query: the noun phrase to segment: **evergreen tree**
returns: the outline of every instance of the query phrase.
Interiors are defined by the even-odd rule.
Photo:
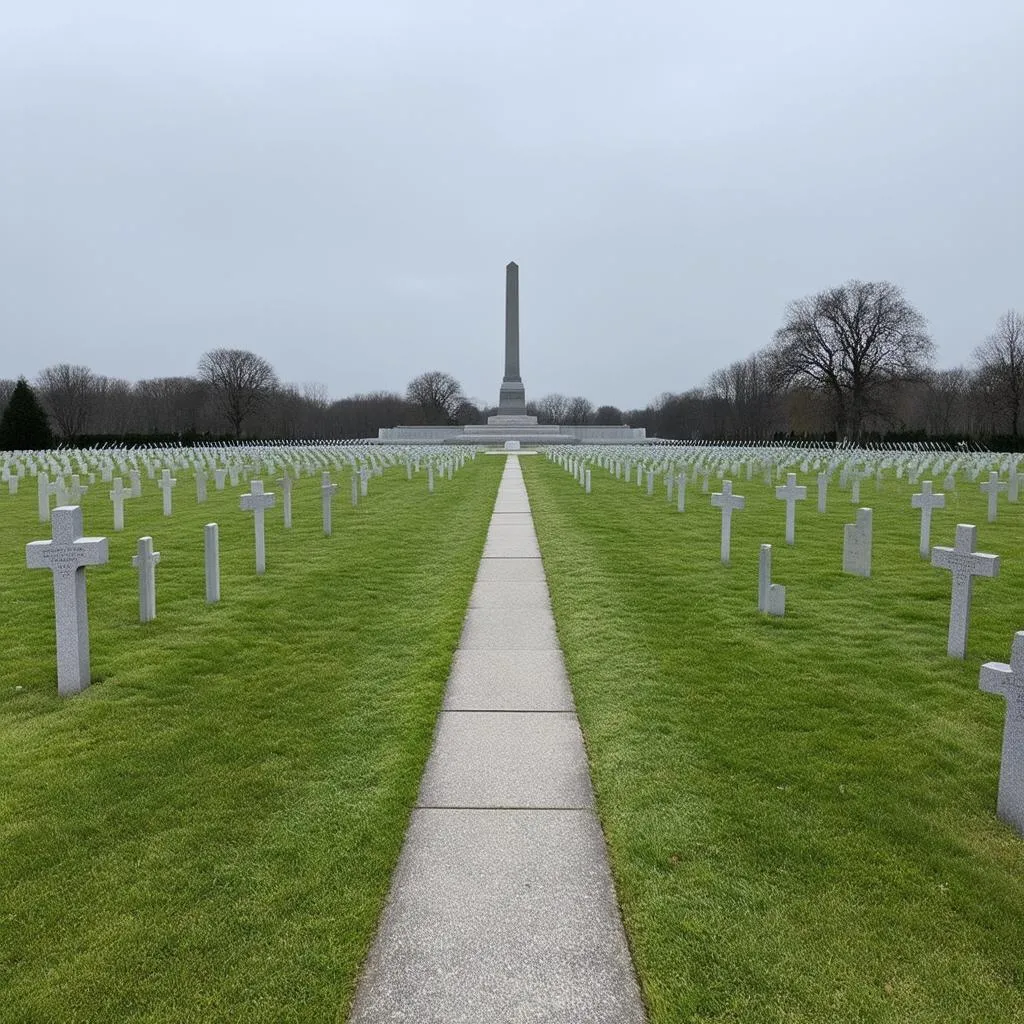
[[[34,392],[22,376],[18,381],[0,420],[0,450],[33,450],[50,448],[53,444],[53,439],[46,414]]]

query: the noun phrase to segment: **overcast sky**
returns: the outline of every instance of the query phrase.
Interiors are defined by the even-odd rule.
[[[1024,309],[1024,5],[1020,0],[724,0],[701,4],[644,0],[364,0],[11,0],[0,23],[0,377],[33,376],[47,364],[68,361],[129,379],[194,373],[201,353],[214,346],[248,348],[268,358],[285,382],[321,381],[333,397],[376,389],[403,390],[410,377],[429,368],[449,371],[481,402],[495,405],[503,368],[504,265],[520,263],[522,371],[528,399],[556,390],[630,408],[701,383],[711,371],[769,342],[789,301],[851,278],[895,281],[929,321],[943,366],[964,362],[1007,308]]]

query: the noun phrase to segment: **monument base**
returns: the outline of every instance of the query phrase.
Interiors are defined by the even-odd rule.
[[[512,414],[504,414],[500,412],[498,414],[489,416],[487,422],[489,426],[500,426],[512,428],[526,426],[536,426],[539,419],[535,416]]]

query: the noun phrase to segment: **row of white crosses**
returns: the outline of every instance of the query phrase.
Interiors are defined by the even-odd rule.
[[[85,567],[108,563],[109,553],[107,538],[83,536],[82,507],[62,505],[47,513],[52,525],[51,540],[29,542],[26,548],[27,567],[50,569],[53,575],[56,625],[58,692],[62,696],[76,694],[90,685],[90,662]],[[150,622],[156,617],[156,587],[155,570],[160,561],[160,552],[154,550],[152,536],[141,537],[131,565],[138,570],[140,622]],[[240,501],[240,509],[253,512],[257,575],[266,572],[265,512],[275,504],[275,493],[265,491],[262,480],[254,479]],[[450,478],[454,471],[475,455],[477,450],[423,452],[405,447],[389,460],[377,460],[374,470],[383,472],[383,465],[395,465],[400,454],[410,468],[424,460],[432,471],[435,465]],[[220,600],[219,533],[216,522],[205,527],[206,601],[213,602]],[[324,533],[331,534],[330,497],[336,489],[325,470],[320,487],[324,496]],[[368,490],[369,466],[353,476],[353,504]],[[169,495],[176,482],[165,468],[161,474],[165,514],[171,515]],[[123,526],[123,499],[131,493],[114,484],[122,506]],[[329,458],[314,460],[317,464],[332,464]],[[290,477],[287,487],[290,505]]]
[[[976,577],[993,578],[999,573],[999,556],[975,551],[977,528],[969,524],[957,525],[954,547],[930,546],[931,510],[945,507],[945,495],[933,492],[931,480],[924,480],[920,492],[911,496],[912,507],[921,510],[920,553],[935,565],[952,573],[952,589],[947,644],[947,656],[963,659],[966,654],[973,582]],[[1024,630],[1015,634],[1010,664],[990,662],[981,667],[979,686],[984,691],[1005,697],[1006,707],[996,814],[1024,836]],[[860,508],[855,523],[844,527],[844,571],[870,576],[872,509]],[[785,608],[785,588],[771,582],[771,544],[761,544],[759,564],[758,609],[765,614],[782,616]],[[712,505],[722,510],[721,560],[729,564],[731,511],[744,508],[744,498],[733,493],[731,480],[723,480],[722,491],[712,495]],[[1006,491],[1011,502],[1018,499],[1019,482],[1016,459],[1010,463],[1011,482],[1000,482],[998,472],[990,470],[988,480],[979,486],[988,496],[988,521],[995,520],[997,495]],[[786,501],[786,543],[793,544],[795,531],[795,502],[806,498],[806,487],[797,487],[795,474],[788,473],[786,485],[776,487],[776,498]],[[679,472],[677,506],[683,510],[686,475]],[[824,511],[823,496],[828,477],[819,473],[819,510]],[[855,497],[859,497],[859,475],[853,469],[848,478]],[[671,500],[674,472],[666,473],[667,493]],[[577,477],[585,460],[578,458],[572,464]],[[910,478],[916,483],[921,467],[917,465]],[[648,468],[648,495],[652,492]]]

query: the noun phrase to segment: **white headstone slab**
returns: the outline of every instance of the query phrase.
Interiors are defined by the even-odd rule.
[[[353,474],[351,481],[351,502],[353,507],[357,507],[360,499],[360,480],[358,474]]]
[[[141,623],[152,621],[156,616],[156,600],[155,567],[160,562],[160,553],[153,550],[153,539],[147,536],[139,539],[137,553],[132,559],[132,566],[138,570],[139,584],[139,614]]]
[[[965,659],[974,576],[995,577],[999,570],[999,556],[974,551],[977,534],[976,525],[960,524],[956,526],[955,544],[954,548],[936,547],[932,549],[931,565],[952,571],[952,591],[947,650],[949,657]]]
[[[945,508],[945,493],[932,493],[932,480],[926,480],[921,483],[921,493],[912,495],[911,503],[913,507],[921,510],[919,550],[922,558],[928,558],[930,551],[930,537],[931,513],[934,508]]]
[[[655,474],[653,469],[648,469],[647,474],[647,496],[653,496],[654,490],[654,478]]]
[[[721,560],[723,564],[729,565],[731,537],[731,516],[733,509],[742,510],[745,504],[745,498],[732,493],[732,480],[722,480],[722,492],[716,492],[712,494],[711,501],[712,506],[720,508],[722,513],[721,532]]]
[[[591,494],[592,482],[591,469],[587,468],[585,471],[585,483],[584,481],[585,494]]]
[[[872,542],[872,510],[868,508],[857,509],[856,523],[846,524],[844,530],[843,571],[868,578],[871,574]]]
[[[130,489],[130,496],[134,498],[141,497],[141,474],[139,470],[134,469],[129,471]]]
[[[856,504],[860,502],[860,476],[855,476],[852,481],[851,488],[851,503]]]
[[[195,472],[195,479],[197,503],[205,503],[207,500],[207,485],[208,479],[205,471],[198,468]]]
[[[434,488],[434,482],[433,463],[429,462],[427,466],[427,474],[428,492],[433,494]]]
[[[44,568],[52,570],[55,603],[58,691],[63,696],[78,693],[90,684],[90,668],[85,566],[104,564],[109,560],[107,538],[82,537],[82,512],[80,506],[58,506],[52,513],[52,540],[31,542],[25,547],[28,569]]]
[[[326,536],[332,536],[332,499],[337,489],[337,485],[332,483],[328,472],[323,472],[321,481],[323,531]],[[352,479],[353,498],[357,495],[358,478],[354,475]]]
[[[37,477],[38,513],[41,522],[48,522],[50,518],[49,500],[51,495],[55,495],[57,490],[56,485],[50,484],[47,474],[40,472]]]
[[[205,525],[204,536],[204,554],[206,601],[211,604],[220,601],[219,537],[218,523],[210,523]]]
[[[990,662],[981,665],[979,686],[982,691],[1003,696],[1006,704],[997,804],[997,816],[1024,836],[1024,631],[1017,631],[1013,641],[1010,664]]]
[[[1008,498],[1009,503],[1017,503],[1019,499],[1019,491],[1020,477],[1018,471],[1018,459],[1012,459],[1009,469]]]
[[[256,555],[256,572],[259,576],[265,573],[265,529],[264,514],[266,509],[275,506],[275,495],[271,492],[264,493],[262,480],[251,480],[250,487],[250,492],[242,495],[240,501],[240,506],[243,511],[252,511],[254,515],[255,543]]]
[[[817,478],[817,512],[824,514],[827,510],[827,493],[829,478],[827,473],[818,473]]]
[[[785,613],[786,593],[786,589],[783,585],[773,583],[768,587],[767,604],[766,611],[769,616],[778,617],[783,617]]]
[[[685,512],[686,492],[687,479],[685,471],[681,471],[678,478],[677,485],[677,512]]]
[[[227,474],[227,470],[223,468],[215,468],[214,471],[215,486],[216,490],[220,491],[224,490]]]
[[[758,595],[758,610],[762,613],[767,613],[768,607],[768,592],[771,585],[771,558],[772,548],[771,544],[761,544],[759,556]]]
[[[788,473],[787,478],[787,483],[783,486],[776,487],[776,499],[786,501],[786,529],[785,540],[788,545],[793,545],[795,537],[795,502],[805,500],[807,496],[807,487],[796,485],[796,477],[795,473]]]
[[[994,522],[997,517],[997,501],[999,493],[1007,490],[1007,483],[999,481],[999,474],[995,471],[990,472],[988,481],[979,485],[979,489],[987,494],[988,498],[988,522]]]
[[[277,482],[282,494],[282,500],[284,528],[289,529],[292,527],[292,490],[293,484],[291,476],[286,472]]]

